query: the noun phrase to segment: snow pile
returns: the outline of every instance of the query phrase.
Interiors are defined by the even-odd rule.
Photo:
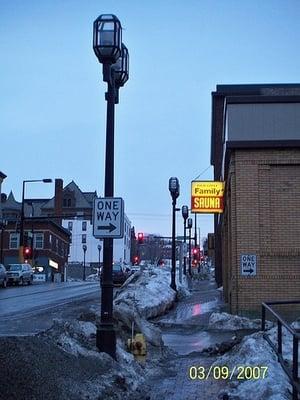
[[[142,272],[137,272],[125,283],[117,294],[117,298],[115,300],[115,307],[123,303],[136,308],[141,317],[147,319],[165,313],[166,310],[170,308],[175,300],[176,294],[177,293],[170,288],[170,274],[158,268],[151,270],[145,270]]]
[[[221,357],[214,363],[212,368],[217,368],[221,366],[225,366],[229,368],[230,374],[235,369],[233,376],[228,385],[230,389],[226,391],[229,395],[229,398],[233,400],[249,400],[249,393],[255,393],[255,399],[272,400],[287,400],[291,397],[289,390],[290,386],[288,378],[277,360],[277,356],[263,337],[262,331],[243,338],[243,340],[229,352]],[[255,372],[259,371],[259,379],[250,378],[248,375],[249,379],[245,379],[245,370],[241,369],[245,367],[257,367]],[[248,368],[248,373],[252,371]]]
[[[218,329],[233,330],[254,329],[261,330],[261,319],[251,319],[230,314],[223,312],[221,313],[212,313],[209,319],[209,323],[208,328],[211,329]],[[266,321],[266,328],[269,329],[274,325],[270,321]]]
[[[135,360],[133,355],[125,351],[120,340],[117,340],[116,355],[116,361],[105,353],[99,353],[95,346],[96,325],[92,322],[80,321],[75,320],[71,322],[66,322],[58,319],[53,322],[52,334],[56,339],[56,343],[63,351],[76,357],[83,357],[92,362],[92,360],[102,366],[103,372],[100,380],[87,381],[80,387],[82,399],[112,398],[110,396],[114,395],[116,399],[135,398],[132,394],[137,391],[137,398],[143,398],[140,394],[141,388],[146,384],[142,367]],[[75,392],[79,389],[74,387]],[[127,393],[124,398],[124,391]]]
[[[99,277],[98,273],[93,273],[95,274],[88,275],[86,279],[88,281],[99,281]]]
[[[176,292],[170,288],[170,274],[160,268],[154,268],[137,272],[131,276],[118,292],[114,302],[114,317],[123,323],[130,330],[133,321],[137,332],[142,332],[150,343],[156,346],[162,346],[162,340],[160,330],[146,320],[149,318],[154,317],[165,313],[174,303],[176,296]]]

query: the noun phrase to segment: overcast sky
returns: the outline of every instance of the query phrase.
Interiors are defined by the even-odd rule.
[[[77,0],[0,0],[0,74],[1,90],[0,103],[1,155],[0,170],[8,175],[1,189],[7,193],[12,189],[17,200],[21,200],[22,180],[27,179],[62,178],[67,185],[73,179],[83,191],[97,191],[102,197],[104,190],[104,167],[106,104],[104,97],[106,87],[102,79],[102,69],[92,50],[92,27],[94,19],[104,13],[115,13],[123,25],[123,41],[128,48],[130,56],[130,79],[120,91],[120,104],[116,106],[115,152],[115,196],[124,197],[126,211],[137,232],[159,233],[166,236],[171,235],[171,199],[168,189],[168,181],[171,176],[177,176],[180,182],[180,195],[177,206],[190,205],[190,182],[204,171],[201,178],[205,180],[213,179],[210,164],[211,94],[218,84],[281,83],[298,83],[300,74],[299,43],[300,0],[235,0],[154,0],[150,1],[132,0]],[[37,183],[27,185],[27,197],[51,197],[54,193],[54,185]],[[211,215],[202,215],[198,217],[202,237],[213,230],[213,219]],[[182,218],[177,216],[178,233],[182,235]]]

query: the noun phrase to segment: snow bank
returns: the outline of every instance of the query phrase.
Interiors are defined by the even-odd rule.
[[[146,320],[148,319],[163,314],[173,305],[176,297],[176,292],[170,288],[170,274],[160,268],[152,268],[137,272],[131,276],[118,292],[114,301],[114,317],[131,329],[133,320],[137,331],[142,332],[148,341],[154,345],[161,346],[163,342],[162,341],[160,330]]]
[[[91,274],[87,276],[86,280],[89,281],[99,281],[99,277],[98,273],[93,273],[95,274]]]
[[[229,394],[229,398],[233,400],[249,400],[249,393],[255,394],[255,399],[272,400],[286,400],[290,399],[290,385],[287,376],[277,360],[277,356],[270,347],[266,340],[262,337],[262,332],[244,337],[242,341],[229,352],[219,358],[213,365],[213,367],[227,366],[231,372],[235,369],[232,379],[229,383],[229,388],[226,392]],[[244,375],[241,366],[247,367],[248,366],[260,368],[261,374],[259,379],[241,379]],[[263,367],[268,367],[263,378]],[[240,374],[239,379],[236,377]]]
[[[218,329],[231,330],[236,331],[234,330],[252,329],[256,329],[261,330],[261,319],[251,319],[230,314],[224,312],[222,313],[212,313],[209,319],[209,323],[208,328],[211,329]],[[266,328],[269,329],[274,325],[270,321],[266,321]]]
[[[116,307],[123,303],[130,307],[136,308],[141,317],[146,319],[157,316],[164,313],[169,308],[170,308],[175,300],[176,292],[170,288],[170,274],[158,268],[150,270],[145,270],[142,272],[136,272],[120,289],[114,302]]]

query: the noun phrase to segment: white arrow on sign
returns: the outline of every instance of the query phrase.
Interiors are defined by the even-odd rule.
[[[122,238],[124,235],[124,203],[122,198],[107,198],[101,198],[95,199],[94,203],[93,222],[93,233],[94,237],[99,238]]]

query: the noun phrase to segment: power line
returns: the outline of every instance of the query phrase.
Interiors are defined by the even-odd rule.
[[[210,165],[203,171],[195,178],[192,180],[196,180],[202,175],[210,168],[211,168],[211,165]]]

